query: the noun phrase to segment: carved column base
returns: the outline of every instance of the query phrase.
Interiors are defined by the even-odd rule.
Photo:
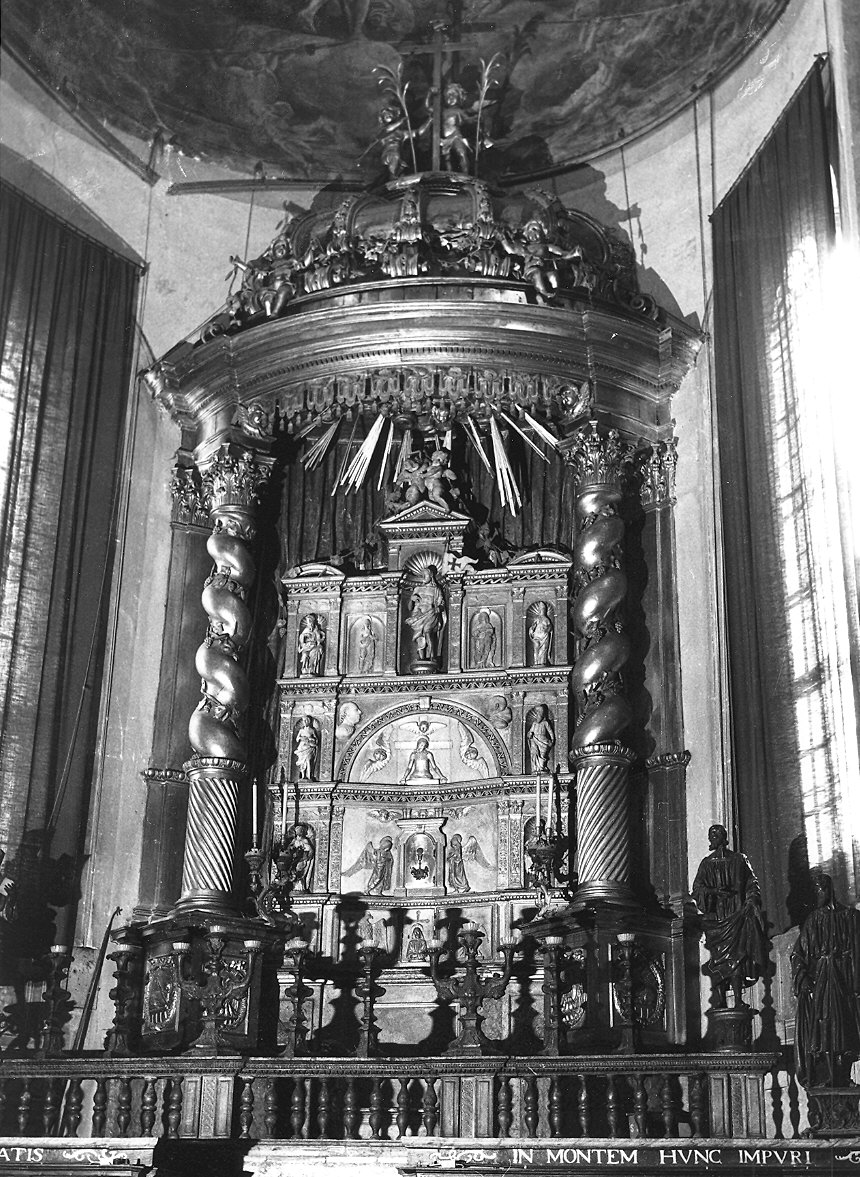
[[[860,1086],[808,1089],[808,1110],[809,1132],[812,1137],[860,1137]]]
[[[631,864],[629,772],[636,755],[617,740],[575,747],[569,756],[577,774],[576,824],[578,851],[578,883],[572,905],[575,910],[604,903],[628,907],[636,902],[630,883]]]
[[[188,918],[194,914],[233,915],[237,914],[237,905],[232,893],[233,861],[235,849],[239,790],[247,777],[245,765],[239,761],[220,758],[193,757],[185,766],[189,779],[188,820],[181,896],[174,909],[174,917]]]
[[[719,1051],[748,1051],[752,1049],[752,1022],[756,1011],[744,1004],[735,1008],[711,1009],[706,1011],[709,1026],[708,1037],[712,1049]]]

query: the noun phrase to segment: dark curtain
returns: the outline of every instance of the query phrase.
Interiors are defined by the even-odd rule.
[[[285,456],[283,492],[280,510],[283,568],[356,550],[385,512],[383,491],[378,491],[379,459],[375,458],[366,481],[357,493],[331,493],[347,447],[353,456],[365,434],[361,422],[349,447],[351,428],[345,421],[341,427],[343,435],[317,470],[306,471],[300,461],[302,450],[294,445]],[[521,493],[522,507],[516,516],[501,507],[496,481],[490,477],[464,433],[457,427],[452,438],[452,467],[464,474],[460,488],[481,520],[484,514],[511,547],[519,549],[541,543],[571,547],[573,542],[574,502],[571,478],[565,478],[561,460],[547,448],[548,463],[541,460],[511,431],[506,440],[506,449]],[[394,459],[389,460],[387,475],[390,482]],[[419,448],[420,438],[416,436],[413,448]]]
[[[714,347],[725,553],[726,593],[738,841],[760,873],[768,913],[778,932],[800,920],[808,906],[808,865],[832,871],[837,889],[851,893],[853,874],[845,799],[856,786],[856,694],[851,682],[852,589],[842,582],[842,558],[831,559],[848,540],[841,529],[827,390],[816,371],[816,356],[828,345],[821,331],[822,273],[834,244],[834,211],[828,152],[828,115],[821,67],[816,65],[744,175],[714,213]]]
[[[39,909],[39,898],[60,907],[69,900],[72,871],[63,879],[61,869],[80,854],[96,745],[100,687],[110,586],[112,512],[121,450],[131,362],[138,269],[3,184],[0,222],[2,369],[0,392],[0,477],[4,494],[0,527],[0,720],[0,843],[19,885],[19,922],[26,942],[18,946],[22,956],[38,950],[42,936],[71,930],[25,926],[28,903]]]

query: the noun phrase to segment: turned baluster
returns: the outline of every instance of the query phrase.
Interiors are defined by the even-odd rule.
[[[435,1079],[432,1075],[426,1079],[422,1105],[423,1111],[422,1120],[426,1135],[431,1136],[435,1134],[438,1118],[438,1101],[435,1090]]]
[[[408,1090],[410,1079],[401,1077],[399,1080],[400,1087],[397,1097],[397,1112],[396,1121],[399,1137],[406,1136],[409,1124],[409,1092]]]
[[[612,1073],[607,1076],[607,1090],[606,1094],[607,1106],[607,1118],[610,1136],[614,1138],[619,1136],[618,1095],[615,1077]]]
[[[707,1135],[706,1122],[706,1105],[705,1101],[706,1083],[706,1077],[697,1073],[690,1076],[689,1087],[690,1117],[693,1137],[701,1137]]]
[[[82,1117],[83,1093],[82,1080],[78,1078],[70,1078],[68,1086],[62,1120],[61,1132],[64,1137],[75,1137]],[[0,1109],[0,1122],[2,1122],[2,1109]]]
[[[355,1077],[351,1076],[347,1078],[344,1102],[344,1126],[347,1138],[357,1140],[360,1121],[360,1109],[357,1094]]]
[[[646,1087],[642,1074],[637,1074],[634,1078],[634,1106],[633,1119],[638,1137],[644,1138],[647,1133],[647,1110],[648,1100]]]
[[[664,1135],[668,1137],[674,1137],[677,1133],[676,1111],[675,1107],[672,1083],[672,1076],[666,1074],[661,1089],[661,1114],[665,1130]]]
[[[278,1110],[277,1079],[273,1077],[268,1080],[264,1100],[264,1119],[266,1138],[274,1138],[277,1126]]]
[[[17,1110],[17,1123],[20,1136],[27,1135],[27,1130],[30,1112],[30,1106],[32,1101],[31,1080],[24,1078],[19,1096]]]
[[[93,1099],[92,1124],[92,1135],[96,1138],[103,1137],[105,1133],[106,1121],[106,1112],[108,1096],[107,1091],[107,1080],[103,1078],[97,1078]]]
[[[126,1137],[131,1117],[131,1104],[132,1096],[130,1079],[126,1077],[120,1077],[117,1081],[117,1105],[116,1116],[117,1136]]]
[[[153,1076],[145,1076],[143,1089],[141,1097],[140,1124],[141,1132],[144,1137],[151,1135],[155,1123],[157,1102],[157,1094],[156,1090],[157,1078]]]
[[[49,1136],[53,1134],[53,1130],[56,1123],[58,1110],[58,1096],[57,1083],[55,1079],[50,1078],[46,1080],[44,1094],[42,1122],[44,1135]]]
[[[512,1095],[509,1077],[505,1075],[499,1075],[499,1081],[497,1111],[500,1137],[509,1137],[510,1129],[512,1122]]]
[[[524,1081],[523,1105],[524,1109],[524,1120],[526,1128],[526,1135],[532,1138],[536,1136],[539,1121],[538,1108],[538,1091],[536,1078],[532,1076],[527,1076]]]
[[[170,1081],[167,1108],[167,1127],[166,1134],[169,1139],[178,1139],[181,1120],[183,1100],[183,1076],[173,1076]]]
[[[549,1120],[551,1135],[556,1138],[562,1135],[563,1110],[563,1096],[560,1076],[556,1075],[551,1078],[549,1092]]]
[[[578,1102],[578,1119],[582,1136],[587,1137],[589,1133],[589,1107],[588,1098],[587,1079],[585,1074],[578,1074],[579,1083]]]
[[[381,1136],[381,1130],[383,1119],[382,1080],[377,1077],[373,1077],[372,1084],[370,1102],[369,1122],[373,1138],[378,1140]]]
[[[251,1130],[253,1125],[254,1095],[253,1086],[254,1080],[253,1076],[243,1075],[238,1076],[243,1084],[239,1099],[239,1111],[240,1139],[251,1139]]]
[[[330,1113],[330,1079],[324,1075],[320,1080],[319,1087],[317,1114],[317,1121],[319,1136],[322,1138],[328,1138],[328,1133]]]
[[[305,1107],[305,1096],[304,1079],[296,1076],[293,1081],[291,1104],[291,1110],[290,1121],[292,1129],[292,1135],[293,1139],[301,1138],[304,1121]]]

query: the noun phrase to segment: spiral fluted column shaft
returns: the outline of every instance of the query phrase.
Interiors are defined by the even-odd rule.
[[[564,457],[574,472],[576,488],[575,585],[572,619],[578,646],[571,678],[577,711],[570,758],[577,771],[576,820],[579,882],[575,902],[600,899],[630,901],[630,824],[629,769],[634,755],[618,740],[630,722],[631,708],[625,696],[622,671],[631,650],[624,629],[623,610],[628,581],[623,566],[624,523],[619,513],[624,467],[631,460],[632,450],[613,429],[602,434],[593,420],[575,436]]]
[[[176,911],[230,909],[239,791],[247,776],[244,718],[249,698],[248,676],[238,660],[252,630],[248,596],[256,574],[250,546],[253,541],[256,499],[270,469],[247,451],[235,452],[223,445],[203,471],[203,488],[212,521],[212,532],[206,544],[214,566],[203,587],[202,602],[209,619],[206,634],[196,654],[195,665],[201,677],[201,699],[188,724],[193,756],[187,767],[190,785],[182,890]]]

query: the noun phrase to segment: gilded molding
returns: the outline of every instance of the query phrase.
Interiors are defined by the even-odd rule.
[[[572,469],[577,491],[581,494],[591,487],[618,487],[633,457],[633,447],[621,439],[617,430],[611,429],[601,434],[596,420],[592,419],[569,439],[564,448],[564,460]]]
[[[249,510],[254,507],[269,477],[271,462],[259,461],[253,451],[245,450],[235,453],[229,445],[222,445],[205,465],[202,475],[202,485],[204,500],[212,514],[232,508]]]
[[[689,750],[667,752],[653,756],[646,760],[645,765],[647,770],[651,770],[675,767],[685,767],[690,764],[691,754]]]

